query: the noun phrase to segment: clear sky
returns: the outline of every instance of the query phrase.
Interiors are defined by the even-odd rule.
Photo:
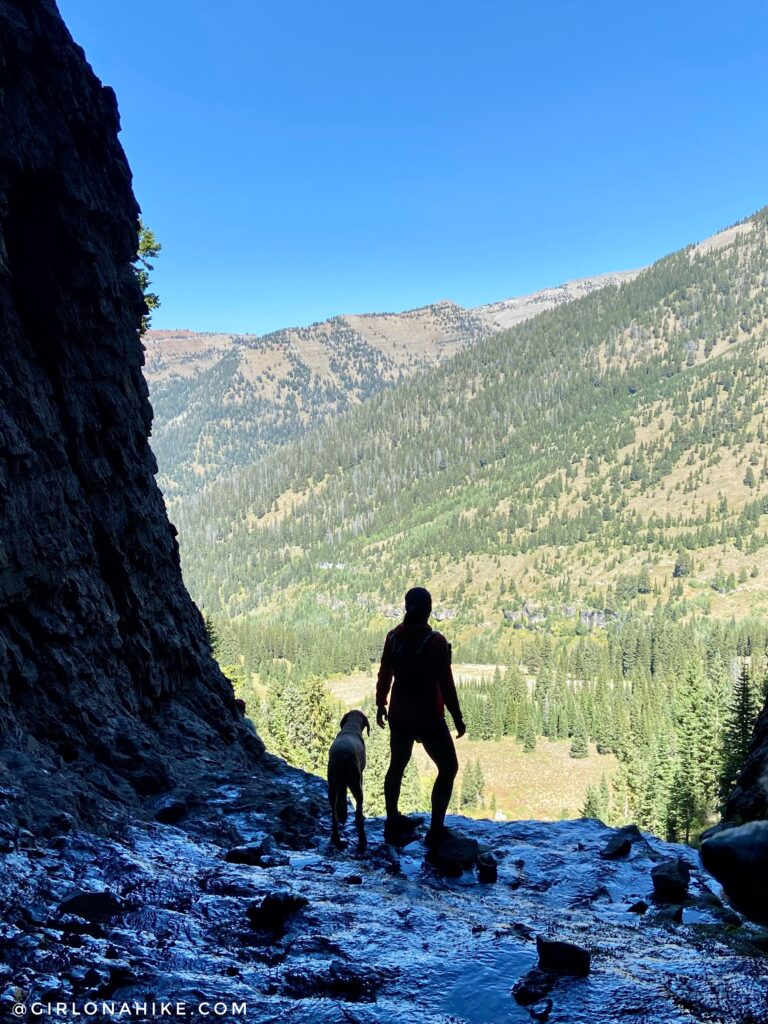
[[[367,3],[362,0],[59,0],[60,9],[99,77],[116,89],[123,123],[122,137],[145,218],[164,245],[153,280],[162,302],[154,326],[260,333],[341,313],[405,309],[446,298],[471,306],[596,273],[639,266],[748,215],[768,202],[768,5],[762,0],[621,3],[601,0],[416,0]]]

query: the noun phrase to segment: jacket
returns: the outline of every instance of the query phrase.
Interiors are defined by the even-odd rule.
[[[404,645],[408,655],[414,655],[432,628],[426,623],[401,624],[387,634],[377,679],[376,696],[376,707],[386,707],[391,688],[391,696],[388,714],[390,719],[413,725],[425,725],[443,718],[446,707],[456,724],[462,717],[450,662],[450,649],[445,637],[437,632],[428,643],[424,653],[424,666],[427,677],[417,693],[402,692],[396,680],[393,685],[395,662],[392,640]]]

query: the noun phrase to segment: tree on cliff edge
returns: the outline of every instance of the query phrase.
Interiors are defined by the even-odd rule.
[[[139,241],[135,267],[137,278],[143,294],[147,309],[146,313],[142,317],[140,332],[142,336],[150,327],[152,312],[161,305],[157,293],[149,291],[150,278],[149,274],[154,268],[153,260],[157,257],[162,248],[153,231],[139,218]]]

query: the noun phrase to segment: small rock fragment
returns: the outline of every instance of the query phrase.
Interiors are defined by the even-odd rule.
[[[680,905],[668,905],[659,909],[653,918],[654,922],[661,923],[668,923],[681,924],[683,919],[683,907]]]
[[[270,931],[281,934],[285,928],[288,918],[309,904],[305,897],[284,891],[278,891],[267,895],[260,901],[256,901],[248,907],[246,912],[253,927],[257,930]]]
[[[628,912],[638,914],[640,915],[645,914],[649,907],[649,904],[645,901],[641,899],[634,903],[628,908]]]
[[[551,998],[547,998],[541,1002],[529,1007],[528,1012],[533,1019],[542,1022],[547,1022],[553,1006],[553,1002]]]
[[[491,852],[484,852],[479,854],[477,858],[478,876],[479,881],[486,883],[495,883],[498,878],[498,870],[497,861]]]

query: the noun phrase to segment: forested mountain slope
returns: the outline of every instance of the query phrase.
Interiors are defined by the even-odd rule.
[[[199,334],[189,331],[151,331],[145,336],[146,370],[154,408],[153,443],[161,467],[161,484],[168,494],[186,493],[234,466],[247,465],[276,446],[297,437],[329,417],[366,400],[377,391],[421,369],[439,363],[462,348],[541,311],[590,293],[603,285],[630,279],[636,272],[629,271],[575,281],[529,295],[467,310],[448,300],[401,313],[345,315],[305,327],[284,329],[262,337],[225,334]]]
[[[310,592],[313,600],[377,610],[398,602],[407,584],[418,578],[433,589],[440,607],[456,610],[458,624],[492,627],[541,614],[610,609],[672,597],[718,613],[759,609],[765,601],[768,555],[765,435],[768,228],[764,211],[712,242],[665,257],[623,286],[612,285],[466,348],[442,365],[417,374],[246,468],[239,469],[191,498],[171,505],[180,530],[186,577],[206,608],[237,615],[274,600],[283,608]]]

